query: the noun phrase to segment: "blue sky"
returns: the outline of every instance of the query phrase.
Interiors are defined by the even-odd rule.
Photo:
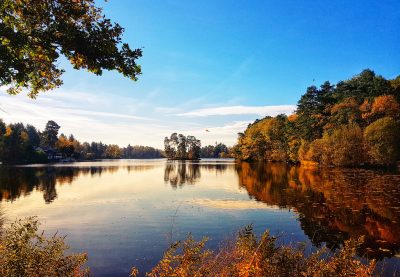
[[[278,113],[290,113],[301,95],[310,84],[318,85],[327,80],[334,82],[351,77],[368,67],[387,78],[393,78],[400,74],[400,1],[381,1],[358,0],[346,1],[241,1],[206,0],[200,1],[152,0],[112,0],[107,2],[99,1],[107,17],[125,27],[124,40],[134,47],[143,47],[143,57],[138,61],[142,66],[143,73],[138,82],[133,82],[113,72],[106,72],[100,77],[81,71],[73,70],[64,59],[59,61],[67,70],[63,77],[64,86],[52,92],[42,94],[35,100],[28,99],[25,95],[11,96],[1,93],[0,105],[6,111],[1,114],[6,122],[29,122],[41,129],[50,118],[62,125],[61,132],[74,134],[80,141],[93,140],[119,144],[123,147],[129,143],[162,147],[163,137],[175,131],[194,135],[202,140],[203,145],[220,141],[232,145],[236,139],[236,134],[257,118]]]

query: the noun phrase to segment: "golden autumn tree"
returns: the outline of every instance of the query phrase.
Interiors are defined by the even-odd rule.
[[[58,150],[66,156],[71,156],[74,152],[74,144],[63,134],[61,134],[58,139],[55,145]]]

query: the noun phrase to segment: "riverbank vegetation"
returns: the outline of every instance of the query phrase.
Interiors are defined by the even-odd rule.
[[[238,232],[236,238],[230,241],[226,241],[216,252],[205,247],[207,238],[196,242],[190,234],[185,241],[173,243],[161,259],[146,276],[154,277],[173,276],[373,276],[375,272],[375,260],[363,264],[356,257],[356,249],[362,243],[362,239],[346,241],[343,248],[335,252],[331,252],[327,249],[322,249],[310,254],[305,254],[306,250],[304,244],[294,245],[278,245],[276,237],[270,235],[267,230],[261,237],[256,237],[251,224]],[[4,227],[0,237],[0,276],[87,276],[90,270],[85,265],[88,255],[84,253],[74,254],[65,254],[68,247],[64,241],[65,237],[54,235],[50,237],[45,236],[43,232],[39,232],[39,223],[35,217],[18,220]],[[131,272],[131,276],[137,276],[139,272],[134,266]]]
[[[297,109],[291,116],[281,115],[274,117],[266,117],[249,125],[244,133],[239,133],[238,142],[233,151],[234,156],[238,159],[252,161],[259,160],[293,162],[310,162],[328,166],[361,166],[365,165],[378,166],[394,166],[400,157],[400,76],[392,80],[388,80],[370,70],[365,70],[348,80],[340,81],[334,85],[327,81],[318,88],[314,86],[310,86],[298,102]]]
[[[62,160],[82,160],[105,159],[130,158],[159,158],[163,157],[161,150],[146,146],[129,146],[122,148],[114,144],[105,144],[101,142],[80,142],[72,135],[67,136],[59,133],[60,126],[55,122],[51,120],[47,122],[44,131],[40,131],[31,125],[25,125],[21,123],[9,124],[7,125],[0,119],[0,161],[7,164],[16,164],[39,163],[54,162]]]

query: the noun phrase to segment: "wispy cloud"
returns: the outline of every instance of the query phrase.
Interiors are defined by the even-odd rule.
[[[61,127],[60,132],[67,134],[73,133],[78,140],[85,141],[102,141],[106,143],[115,143],[123,146],[129,144],[138,144],[162,147],[164,137],[174,132],[193,135],[200,139],[203,145],[213,144],[217,141],[230,145],[236,144],[237,133],[245,130],[248,124],[258,118],[268,115],[274,115],[282,113],[290,113],[295,109],[295,105],[271,106],[227,106],[198,109],[192,108],[204,99],[200,98],[189,99],[190,101],[178,104],[173,107],[163,107],[151,105],[152,101],[159,96],[160,90],[155,88],[139,100],[125,95],[111,95],[107,92],[93,93],[82,90],[65,90],[61,89],[56,91],[42,94],[35,100],[30,99],[25,95],[10,96],[5,93],[4,88],[0,87],[0,117],[7,123],[23,122],[31,124],[42,130],[48,120],[55,120]],[[208,116],[222,116],[217,119]]]
[[[231,122],[227,122],[221,126],[204,126],[203,129],[196,128],[198,129],[187,130],[185,133],[191,132],[190,134],[194,135],[202,141],[202,145],[214,144],[216,142],[222,142],[228,145],[234,145],[237,140],[237,135],[239,132],[243,132],[251,121],[235,121]]]
[[[279,114],[289,114],[294,112],[297,106],[294,105],[278,105],[274,106],[230,106],[207,108],[199,109],[189,112],[176,114],[180,116],[197,117],[218,116],[235,115],[248,115],[271,116],[275,116]]]
[[[238,134],[236,133],[241,132],[247,127],[250,122],[248,121],[234,121],[226,124],[222,126],[210,127],[206,129],[208,134],[229,135],[234,134]],[[205,132],[205,130],[201,130],[197,131],[192,132],[195,134],[199,133],[200,134]]]
[[[30,99],[24,95],[11,96],[6,94],[0,94],[0,117],[7,123],[21,122],[27,124],[31,124],[42,130],[48,120],[55,120],[61,127],[60,131],[67,134],[73,133],[79,139],[83,141],[102,141],[108,143],[116,143],[121,145],[132,144],[144,144],[157,145],[162,139],[163,135],[170,131],[160,119],[124,112],[124,109],[111,111],[103,111],[103,105],[98,105],[104,100],[99,97],[97,103],[87,102],[81,98],[73,96],[83,96],[84,94],[75,92],[68,96],[62,95],[61,93],[55,94],[42,95],[35,100]],[[121,106],[121,99],[114,99],[114,104]]]

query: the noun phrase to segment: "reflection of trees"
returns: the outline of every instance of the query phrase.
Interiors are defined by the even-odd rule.
[[[206,163],[186,161],[168,161],[165,166],[164,175],[164,179],[165,183],[169,183],[173,188],[182,187],[186,184],[193,184],[200,179],[201,175],[201,170],[213,172],[220,174],[226,171],[229,165],[221,163]]]
[[[121,169],[125,169],[129,172],[134,171],[141,171],[150,169],[154,167],[149,165],[145,166],[139,165],[130,165],[126,166],[98,166],[76,167],[61,166],[37,167],[0,167],[0,201],[5,200],[12,201],[22,196],[29,195],[34,189],[43,192],[43,196],[46,203],[50,203],[56,199],[57,197],[56,185],[71,184],[76,177],[85,175],[96,176],[101,176],[102,173],[114,173]]]
[[[209,164],[201,164],[201,168],[208,171],[214,171],[218,174],[222,173],[226,171],[228,167],[228,164],[220,163],[211,163]]]
[[[364,235],[366,239],[364,246],[360,250],[360,255],[366,252],[369,256],[380,258],[394,255],[400,248],[400,175],[391,173],[379,172],[370,170],[350,169],[313,170],[300,167],[293,167],[283,164],[258,164],[240,163],[236,168],[239,175],[240,185],[246,188],[250,196],[269,204],[292,208],[298,212],[301,227],[315,245],[326,243],[328,247],[334,248],[340,245],[345,239]]]
[[[164,177],[164,181],[169,184],[174,188],[181,187],[186,184],[193,184],[201,177],[200,168],[199,164],[185,161],[172,161],[165,164]]]

